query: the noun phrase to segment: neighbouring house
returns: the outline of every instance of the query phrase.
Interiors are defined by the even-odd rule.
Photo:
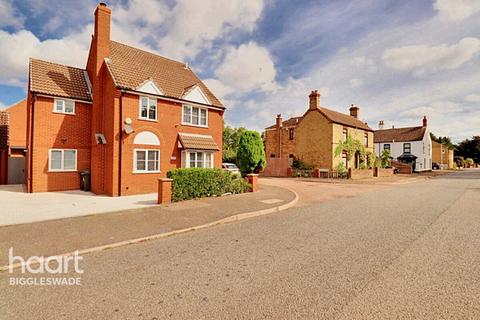
[[[282,121],[281,115],[277,115],[275,124],[266,128],[264,133],[265,147],[268,172],[269,161],[273,163],[272,159],[279,159],[295,158],[314,168],[333,170],[337,168],[339,162],[343,162],[346,168],[360,168],[360,158],[357,153],[349,162],[346,151],[341,156],[335,157],[335,150],[339,143],[346,140],[348,135],[363,143],[367,152],[373,153],[373,129],[359,119],[359,107],[352,105],[349,110],[351,114],[345,114],[320,106],[320,93],[316,90],[309,95],[309,109],[301,116]]]
[[[374,134],[375,144],[375,151],[378,157],[380,156],[383,150],[389,149],[393,159],[411,166],[415,172],[428,171],[432,170],[432,142],[428,128],[426,115],[422,121],[422,126],[398,128],[393,127],[389,129],[384,129],[384,121],[379,121],[379,130],[376,130]]]
[[[99,3],[94,14],[94,31],[85,70],[36,59],[30,59],[27,108],[27,192],[34,192],[79,189],[80,184],[79,171],[88,170],[91,176],[91,189],[93,193],[116,196],[157,192],[158,178],[164,178],[169,170],[182,167],[221,167],[222,157],[222,137],[224,106],[186,64],[110,40],[111,10],[103,3]]]
[[[449,148],[446,144],[439,143],[435,141],[432,141],[432,161],[438,163],[441,169],[453,169],[454,167],[454,150]]]
[[[2,135],[2,145],[3,145],[0,157],[0,184],[25,184],[25,169],[26,141],[26,109],[27,102],[25,98],[15,104],[1,111],[2,127],[0,135]]]

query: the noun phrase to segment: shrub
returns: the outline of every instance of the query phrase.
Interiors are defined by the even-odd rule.
[[[390,164],[391,157],[391,153],[389,149],[384,149],[381,154],[380,158],[381,168],[387,168]]]
[[[303,170],[312,170],[313,168],[313,166],[307,164],[301,160],[296,158],[294,158],[292,162],[292,169]]]
[[[237,151],[237,163],[243,175],[250,173],[258,173],[264,168],[266,164],[264,148],[263,142],[258,132],[254,131],[247,131],[249,130],[243,132],[240,138],[239,145]]]
[[[220,169],[194,168],[182,168],[172,170],[167,173],[167,177],[173,179],[172,190],[172,201],[177,201],[193,199],[205,197],[218,196],[228,192],[235,193],[247,192],[250,186],[244,179],[235,179],[231,173]],[[236,180],[242,180],[240,182]]]

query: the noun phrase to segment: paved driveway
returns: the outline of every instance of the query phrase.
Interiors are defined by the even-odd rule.
[[[9,319],[293,319],[480,319],[480,171],[470,171],[385,189],[367,191],[349,198],[313,203],[272,215],[155,241],[104,251],[84,257],[82,286],[66,287],[21,287],[8,285],[9,274],[0,274],[0,314]]]
[[[25,193],[22,185],[2,185],[0,188],[0,201],[1,205],[0,214],[0,226],[5,225],[25,223],[47,220],[80,216],[91,214],[109,212],[127,209],[142,208],[156,205],[157,198],[157,194],[153,194],[119,197],[97,196],[90,192],[78,191],[55,192],[33,193],[35,194]]]

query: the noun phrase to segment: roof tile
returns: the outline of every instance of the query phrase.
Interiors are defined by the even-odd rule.
[[[374,131],[374,143],[392,142],[394,141],[398,142],[417,141],[423,140],[424,134],[425,136],[426,127],[419,126],[418,127],[395,128],[378,130]]]

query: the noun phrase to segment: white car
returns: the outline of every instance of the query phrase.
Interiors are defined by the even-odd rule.
[[[240,174],[240,170],[239,169],[235,164],[231,163],[222,163],[222,167],[225,171],[229,171],[230,172],[233,174]]]

